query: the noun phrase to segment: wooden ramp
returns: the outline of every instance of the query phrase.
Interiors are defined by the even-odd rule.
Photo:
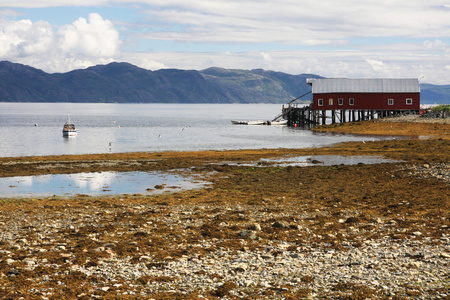
[[[311,93],[311,91],[309,92],[304,94],[292,100],[288,103],[288,107],[286,108],[285,109],[283,104],[283,107],[282,112],[275,117],[272,121],[273,122],[277,122],[283,119],[288,119],[284,117],[295,107],[291,105],[295,102],[295,101]]]

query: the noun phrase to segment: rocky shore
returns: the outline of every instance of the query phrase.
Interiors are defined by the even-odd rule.
[[[435,178],[446,182],[450,182],[450,163],[441,163],[437,164],[431,164],[411,165],[404,167],[404,170],[409,170],[408,174],[412,176],[418,176],[422,178]]]
[[[18,230],[11,233],[11,225],[2,224],[2,240],[8,250],[1,250],[7,272],[3,276],[2,290],[11,289],[9,295],[19,299],[21,295],[13,292],[17,287],[29,286],[26,298],[55,298],[60,297],[88,299],[115,297],[124,298],[198,298],[300,298],[392,298],[445,299],[449,297],[449,259],[450,235],[445,224],[435,229],[443,233],[439,238],[425,237],[421,229],[412,232],[399,226],[397,218],[381,218],[366,220],[344,216],[333,222],[326,222],[324,226],[333,227],[337,225],[343,229],[320,236],[303,223],[271,220],[286,218],[286,213],[270,214],[261,211],[243,212],[254,207],[188,206],[180,205],[168,213],[158,205],[124,205],[118,208],[108,208],[102,216],[95,206],[66,213],[64,217],[49,211],[13,224]],[[208,230],[217,230],[211,224],[226,214],[237,215],[237,222],[223,221],[217,225],[225,228],[237,226],[229,239],[238,245],[227,245],[226,239],[208,236]],[[123,219],[123,213],[139,215],[156,215],[137,228],[122,223],[119,230],[109,231],[114,219]],[[301,242],[264,238],[270,231],[301,237]],[[175,243],[164,241],[167,253],[162,255],[149,249],[160,239],[173,239]],[[188,237],[194,233],[191,227],[201,228],[203,234],[192,242],[182,242],[173,236]],[[329,215],[328,211],[318,211],[307,217],[313,220],[320,215]],[[159,234],[155,227],[170,227],[171,233]],[[382,232],[384,236],[373,238],[373,231]],[[335,244],[336,234],[344,237],[339,244]],[[395,234],[405,232],[406,236],[396,239]],[[83,236],[83,240],[70,238],[70,236]],[[87,231],[86,225],[96,228]],[[199,213],[208,215],[198,218]],[[13,253],[22,253],[19,257]]]
[[[72,198],[56,197],[45,199],[1,199],[0,206],[0,299],[450,299],[450,173],[449,125],[441,124],[442,128],[434,129],[435,137],[426,139],[399,139],[376,142],[353,142],[320,149],[287,149],[248,151],[105,155],[77,157],[4,158],[0,159],[0,177],[31,173],[96,171],[109,170],[168,170],[193,173],[213,183],[209,188],[155,196],[125,195],[97,198],[81,195]],[[243,162],[258,162],[261,157],[282,157],[308,155],[377,155],[399,161],[393,163],[298,167],[293,166],[281,167],[265,163],[257,167]],[[355,126],[363,131],[372,126],[372,121],[338,127],[350,130]],[[408,123],[410,132],[423,129],[420,124]]]
[[[405,122],[412,123],[410,122],[419,123],[444,124],[450,124],[450,117],[443,117],[442,114],[438,113],[429,112],[428,114],[420,115],[415,115],[413,114],[409,115],[397,116],[389,118],[385,118],[378,120],[381,122]]]

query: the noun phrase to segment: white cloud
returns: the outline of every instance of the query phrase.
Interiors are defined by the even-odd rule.
[[[51,24],[44,21],[32,22],[28,20],[12,21],[0,20],[0,59],[27,64],[43,69],[49,72],[62,72],[71,70],[75,68],[83,68],[97,64],[110,62],[120,55],[120,41],[118,32],[110,21],[103,19],[99,14],[90,14],[88,20],[80,18],[71,24],[63,26],[55,32]]]
[[[71,0],[31,0],[33,1],[27,0],[13,0],[15,1],[7,0],[0,0],[0,7],[4,7],[27,8],[34,8],[57,7],[62,7],[66,6],[70,7],[77,6],[97,6],[106,4],[111,1],[105,0],[79,0],[75,1]],[[128,1],[124,0],[126,2]]]
[[[163,55],[157,57],[161,61],[154,60],[148,57],[156,57],[149,53],[150,54],[142,53],[135,53],[131,52],[126,54],[126,57],[123,59],[130,63],[145,69],[152,70],[157,70],[171,68],[165,64],[161,62],[165,60]]]
[[[231,42],[277,42],[289,44],[314,45],[342,43],[351,38],[360,37],[428,37],[431,33],[437,37],[450,37],[450,20],[448,16],[448,10],[442,8],[443,1],[400,0],[386,1],[359,1],[354,0],[340,1],[331,0],[315,1],[299,1],[285,0],[273,1],[229,0],[217,1],[194,0],[190,1],[174,0],[147,0],[142,2],[152,5],[145,12],[150,20],[167,26],[161,31],[150,31],[146,33],[147,38],[154,39],[174,39],[186,41]],[[176,26],[171,26],[178,23],[182,27]]]
[[[388,0],[346,0],[342,1],[330,0],[315,1],[297,0],[256,0],[135,0],[131,2],[127,0],[14,0],[0,0],[0,7],[14,7],[18,8],[79,6],[92,7],[122,5],[140,5],[142,12],[146,14],[149,24],[156,24],[163,30],[148,30],[146,37],[152,39],[173,39],[185,41],[230,42],[276,42],[302,45],[306,42],[316,45],[332,43],[341,43],[353,37],[394,37],[398,36],[409,37],[427,37],[431,34],[435,37],[450,37],[450,19],[448,15],[447,1],[439,0]]]
[[[4,17],[11,16],[16,17],[22,15],[21,13],[15,10],[3,8],[0,8],[0,17]]]
[[[378,71],[383,69],[384,65],[385,64],[381,61],[372,59],[367,59],[366,61],[374,70]]]
[[[62,51],[67,53],[74,52],[87,57],[113,57],[117,55],[120,45],[119,35],[113,24],[109,21],[104,19],[98,14],[91,13],[88,20],[84,18],[80,18],[70,25],[63,26],[58,32],[61,37],[61,47]]]
[[[428,41],[428,40],[423,43],[426,48],[431,49],[445,49],[449,48],[449,45],[448,45],[442,41],[438,39],[437,39],[433,41]]]
[[[263,59],[265,62],[269,62],[269,64],[272,60],[270,53],[262,52],[261,55]]]
[[[2,20],[0,20],[0,57],[24,57],[44,52],[51,45],[53,37],[53,31],[50,24],[45,22],[37,22],[33,24],[30,20],[22,20],[17,22],[13,22]]]

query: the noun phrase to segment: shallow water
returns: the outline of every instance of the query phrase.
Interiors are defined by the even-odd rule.
[[[8,197],[12,198],[23,197],[46,197],[55,195],[68,197],[80,194],[94,196],[105,195],[134,194],[151,195],[206,187],[209,183],[190,176],[185,176],[162,172],[116,172],[107,171],[103,172],[26,176],[21,176],[0,178],[0,197]],[[295,156],[276,159],[262,159],[258,162],[251,163],[247,162],[236,164],[243,166],[266,166],[266,165],[283,167],[292,166],[314,166],[321,165],[325,166],[340,165],[391,163],[396,161],[374,156],[345,156],[317,155],[315,156]]]
[[[52,175],[26,176],[9,177],[0,178],[0,197],[46,197],[55,195],[62,196],[73,196],[80,194],[94,196],[124,194],[140,194],[144,195],[157,194],[199,188],[207,186],[209,182],[201,181],[189,176],[184,176],[167,173],[155,172],[96,172],[94,173],[60,174]]]
[[[321,165],[325,166],[342,165],[370,164],[387,163],[393,163],[398,161],[387,159],[381,157],[371,156],[351,156],[318,155],[314,156],[299,156],[287,157],[276,159],[262,159],[261,162],[275,163],[276,166],[286,167],[287,166],[304,166]]]

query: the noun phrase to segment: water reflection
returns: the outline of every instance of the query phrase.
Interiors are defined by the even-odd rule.
[[[0,178],[0,197],[43,197],[55,195],[64,196],[73,196],[79,194],[96,195],[119,194],[141,194],[146,195],[163,193],[169,191],[178,191],[204,187],[209,182],[194,180],[193,177],[167,173],[153,172],[99,172],[95,173],[58,174],[54,175],[23,176]]]
[[[397,161],[388,159],[380,157],[372,156],[349,156],[327,155],[317,155],[315,156],[296,156],[273,159],[261,159],[261,162],[270,163],[275,163],[276,166],[280,166],[284,167],[289,166],[302,166],[321,165],[328,166],[344,164],[344,165],[367,164],[390,163],[399,162]]]

